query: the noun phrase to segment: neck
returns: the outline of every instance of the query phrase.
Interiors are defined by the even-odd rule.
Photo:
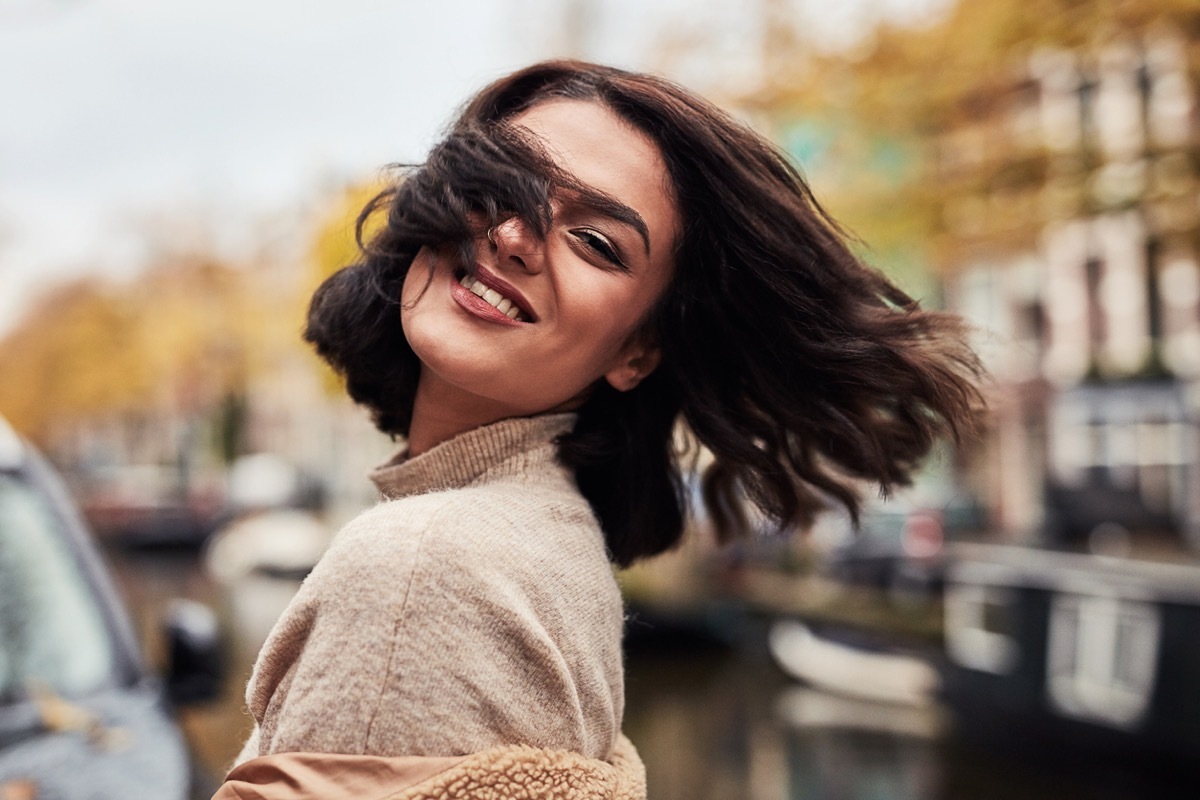
[[[513,416],[521,416],[520,412],[497,403],[492,400],[467,393],[444,381],[427,369],[422,368],[413,407],[413,412],[408,439],[408,453],[410,457],[419,455],[441,443],[470,430]]]

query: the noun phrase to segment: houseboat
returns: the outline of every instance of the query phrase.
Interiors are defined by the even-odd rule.
[[[955,548],[948,568],[945,599],[945,642],[948,657],[942,689],[964,735],[997,744],[1109,753],[1115,756],[1164,756],[1195,765],[1200,754],[1200,564],[1158,562],[995,545],[961,545]]]

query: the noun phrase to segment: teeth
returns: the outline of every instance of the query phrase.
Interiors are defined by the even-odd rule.
[[[461,285],[484,300],[511,319],[520,321],[524,321],[526,317],[516,305],[509,299],[477,280],[472,279],[465,275],[458,281]]]

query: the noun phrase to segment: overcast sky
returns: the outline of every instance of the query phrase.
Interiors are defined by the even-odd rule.
[[[724,51],[707,53],[692,66],[729,74],[756,45],[755,3],[688,0],[122,0],[0,0],[0,333],[10,327],[30,297],[54,281],[86,270],[125,275],[142,265],[148,233],[172,230],[168,221],[195,217],[218,237],[244,241],[263,214],[295,212],[342,182],[368,177],[386,162],[419,159],[457,107],[473,90],[507,71],[542,58],[573,52],[626,67],[654,68],[657,43],[689,26],[721,30]],[[819,4],[826,23],[848,29],[866,7],[901,9],[938,0],[864,0],[839,4],[836,13],[819,0],[797,0]],[[674,75],[685,82],[705,82],[702,74]]]
[[[0,328],[9,323],[25,297],[49,279],[84,269],[118,271],[136,266],[145,229],[169,215],[205,214],[220,228],[275,208],[290,209],[322,184],[368,174],[383,162],[417,158],[456,105],[473,87],[524,61],[501,14],[506,3],[477,0],[402,3],[373,0],[254,2],[246,0],[26,0],[0,0],[0,299]]]

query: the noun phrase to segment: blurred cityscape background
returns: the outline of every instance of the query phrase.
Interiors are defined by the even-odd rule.
[[[353,220],[395,162],[416,162],[472,89],[542,57],[573,56],[666,75],[713,99],[777,142],[803,170],[821,203],[859,239],[862,255],[925,303],[968,316],[989,370],[989,415],[977,438],[936,453],[911,490],[870,502],[859,534],[835,511],[807,530],[717,550],[699,514],[684,548],[621,576],[630,605],[628,734],[644,750],[653,798],[1125,798],[1195,796],[1200,749],[1200,7],[1192,0],[912,0],[701,2],[697,0],[457,0],[428,8],[414,3],[144,3],[137,0],[0,0],[0,415],[62,475],[116,579],[146,659],[162,667],[173,648],[160,623],[180,597],[214,610],[226,656],[217,699],[178,710],[199,770],[219,776],[250,728],[239,696],[257,647],[305,573],[342,523],[376,499],[365,472],[394,451],[298,338],[308,297],[324,277],[354,259]],[[0,735],[0,799],[28,790]],[[0,494],[0,546],[12,548],[20,533]],[[62,700],[87,707],[87,691],[47,679]],[[0,618],[16,604],[0,581]]]

